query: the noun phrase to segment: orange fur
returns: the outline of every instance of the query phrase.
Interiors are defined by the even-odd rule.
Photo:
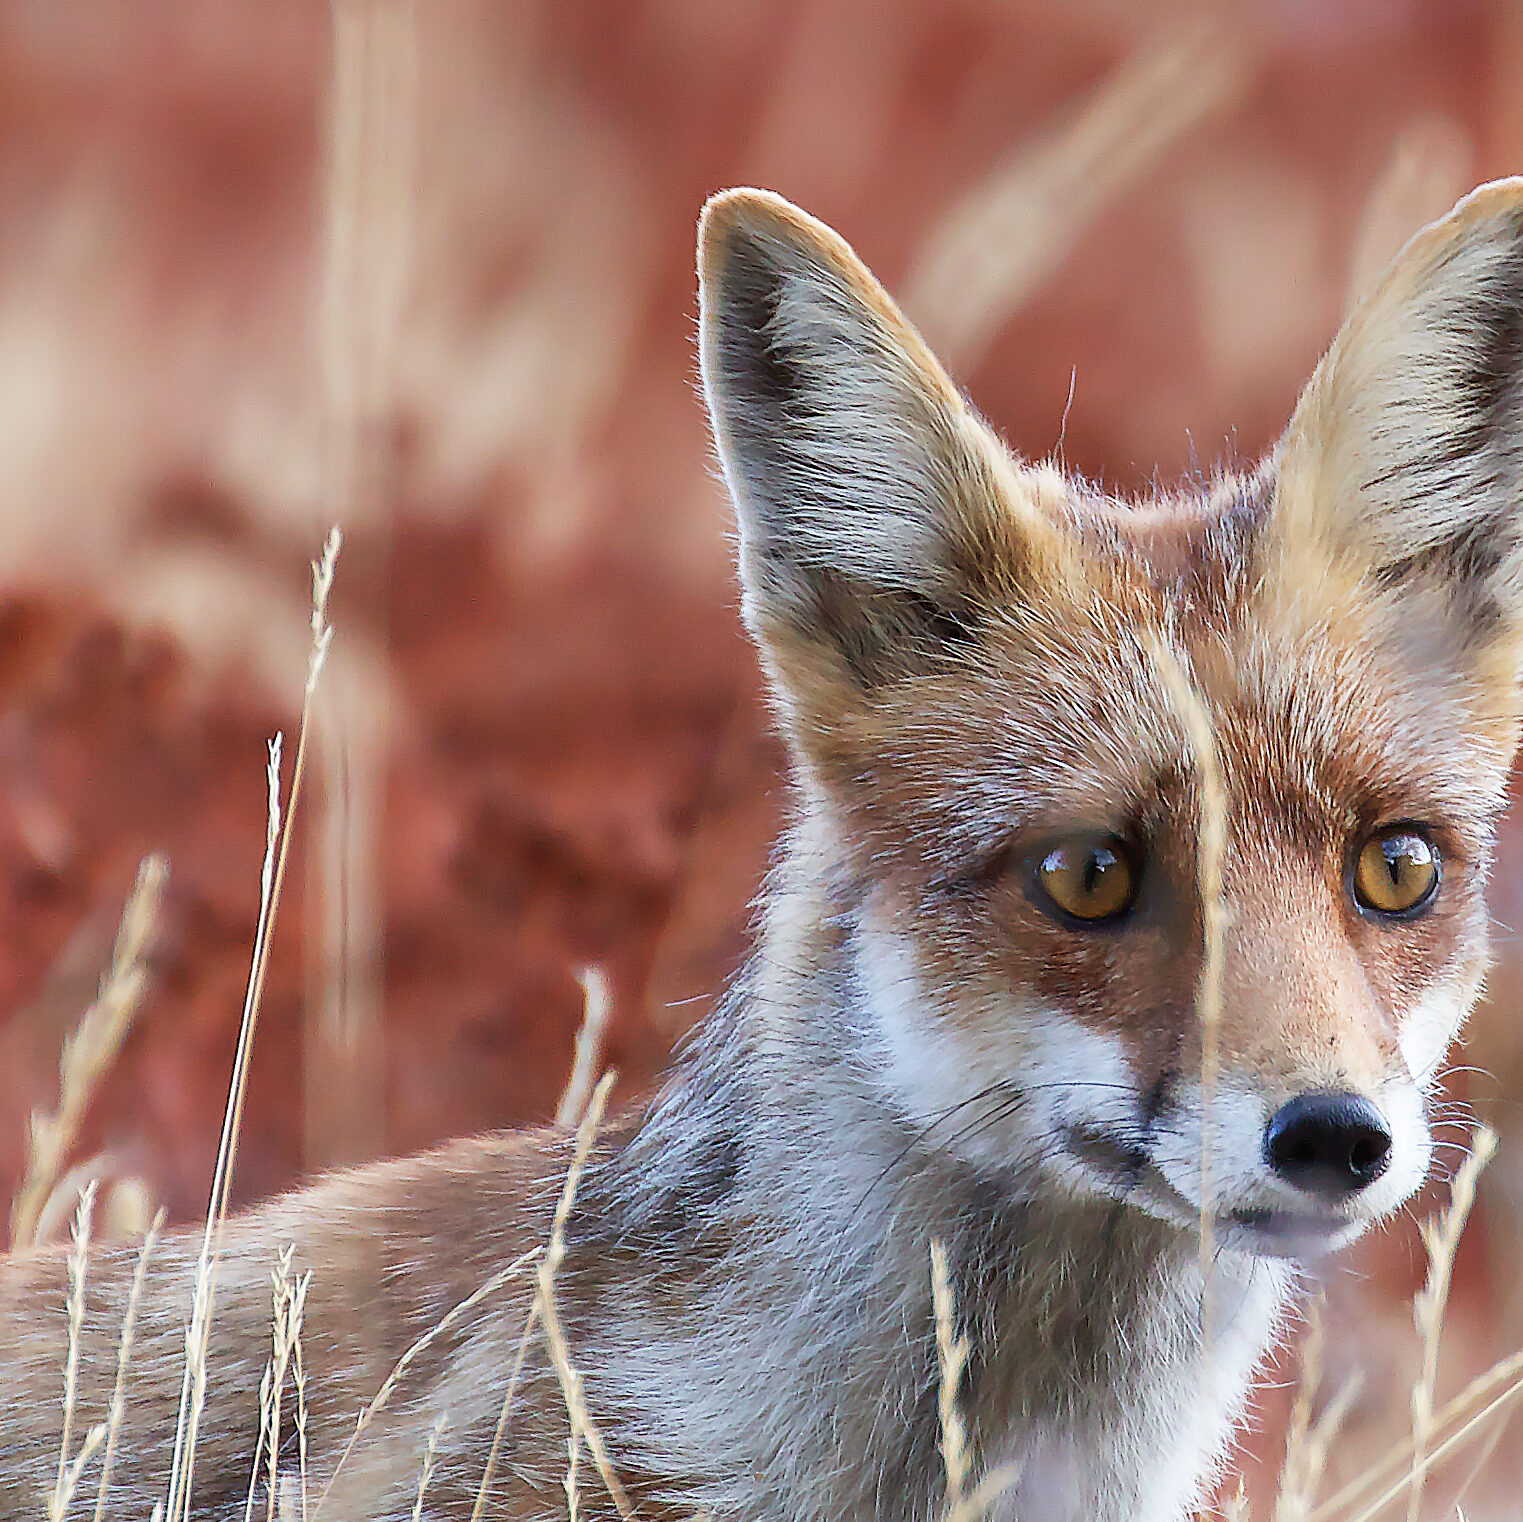
[[[703,377],[739,524],[745,605],[794,755],[799,807],[768,896],[755,958],[652,1108],[601,1139],[571,1219],[556,1298],[589,1405],[638,1515],[740,1522],[909,1522],[941,1504],[928,1240],[943,1238],[970,1351],[965,1393],[974,1467],[1021,1466],[1004,1507],[1027,1522],[1178,1522],[1209,1482],[1294,1283],[1284,1260],[1335,1248],[1398,1207],[1424,1176],[1431,1144],[1423,1104],[1486,965],[1483,887],[1516,731],[1523,616],[1523,184],[1483,188],[1413,242],[1339,336],[1270,460],[1197,490],[1134,505],[1012,456],[968,407],[913,329],[840,237],[773,195],[734,190],[711,201],[700,229]],[[313,1492],[328,1485],[360,1411],[408,1347],[546,1232],[567,1148],[549,1134],[484,1140],[334,1178],[235,1220],[219,1296],[194,1514],[236,1515],[248,1488],[276,1249],[313,1271],[306,1331]],[[425,1514],[470,1518],[533,1289],[530,1275],[508,1280],[423,1345],[386,1412],[357,1442],[322,1513],[336,1522],[411,1515],[420,1463],[441,1418]],[[64,1328],[62,1255],[40,1251],[0,1267],[0,1517],[35,1515],[56,1467]],[[175,1236],[151,1266],[109,1514],[146,1516],[166,1466],[194,1253]],[[1209,717],[1223,777],[1227,935],[1214,1084],[1202,1085],[1200,804],[1195,752],[1160,661],[1177,662]],[[568,1428],[559,1382],[534,1341],[486,1516],[519,1520],[559,1513]],[[90,1261],[76,1432],[103,1418],[134,1255],[112,1250]],[[1115,918],[1087,923],[1042,887],[1054,849],[1127,877],[1133,895]],[[1437,889],[1401,917],[1359,899],[1355,864],[1385,840],[1411,870],[1437,853]],[[1221,1288],[1236,1314],[1203,1336],[1201,1306]],[[603,1518],[613,1504],[582,1465],[584,1514]],[[1201,1263],[1203,1216],[1222,1251]]]

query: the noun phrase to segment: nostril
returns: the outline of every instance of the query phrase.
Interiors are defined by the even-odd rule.
[[[1368,1186],[1382,1174],[1389,1162],[1392,1140],[1386,1121],[1370,1102],[1355,1094],[1306,1094],[1287,1103],[1270,1119],[1265,1140],[1267,1160],[1276,1174],[1295,1187],[1329,1200],[1342,1199]]]
[[[1372,1180],[1383,1167],[1390,1152],[1391,1138],[1382,1131],[1372,1131],[1355,1137],[1350,1156],[1351,1170],[1357,1176]]]

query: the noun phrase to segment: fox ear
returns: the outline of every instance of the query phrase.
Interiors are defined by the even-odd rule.
[[[1354,310],[1306,389],[1280,447],[1276,512],[1282,549],[1291,556],[1317,545],[1402,606],[1401,615],[1474,655],[1499,658],[1495,676],[1513,703],[1523,614],[1523,251],[1523,178],[1484,185],[1409,242],[1375,291]]]
[[[1014,473],[1007,456],[970,411],[915,331],[841,238],[776,195],[737,189],[717,196],[706,206],[698,232],[702,370],[718,451],[738,515],[745,614],[778,680],[794,703],[837,702],[926,668],[976,637],[980,617],[1001,578],[1014,573],[1021,556],[1021,529],[1010,488]]]

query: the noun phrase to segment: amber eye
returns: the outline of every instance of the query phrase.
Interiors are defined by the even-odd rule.
[[[1036,868],[1036,881],[1042,893],[1068,915],[1091,923],[1115,919],[1129,910],[1136,897],[1138,878],[1125,843],[1116,837],[1076,837],[1051,849]]]
[[[1408,826],[1394,826],[1376,833],[1361,848],[1354,870],[1353,890],[1357,903],[1363,908],[1382,915],[1401,915],[1421,908],[1434,896],[1440,881],[1439,860],[1434,847],[1424,836]]]

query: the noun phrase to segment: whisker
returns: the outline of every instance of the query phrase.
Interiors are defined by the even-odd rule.
[[[871,1181],[853,1209],[849,1219],[854,1221],[878,1187],[914,1153],[927,1145],[941,1127],[975,1106],[999,1097],[1000,1102],[990,1114],[940,1140],[943,1148],[949,1150],[1010,1116],[1033,1095],[1051,1091],[1095,1090],[1131,1094],[1136,1092],[1126,1085],[1078,1079],[1030,1084],[1007,1078],[997,1080],[974,1094],[950,1106],[920,1128]]]

